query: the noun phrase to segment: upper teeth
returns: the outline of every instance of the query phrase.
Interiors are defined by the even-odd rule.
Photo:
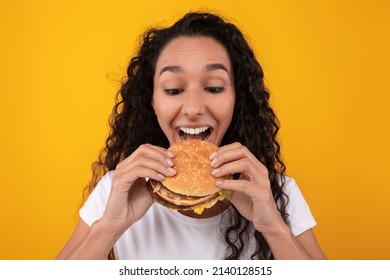
[[[198,134],[203,132],[207,130],[208,128],[209,130],[209,126],[203,126],[205,127],[193,128],[188,128],[180,127],[180,130],[184,132],[184,133],[191,134]]]

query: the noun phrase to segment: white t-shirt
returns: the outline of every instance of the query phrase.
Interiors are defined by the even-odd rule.
[[[228,222],[226,212],[214,217],[202,219],[192,218],[154,203],[144,217],[130,227],[114,245],[114,251],[117,259],[136,259],[140,260],[153,259],[224,259],[226,247],[220,226]],[[316,223],[306,202],[294,180],[286,177],[285,193],[289,196],[289,202],[286,208],[292,233],[296,236],[313,227]],[[84,206],[80,210],[80,218],[90,226],[103,215],[111,189],[113,170],[104,175],[90,195]],[[254,240],[250,240],[242,259],[249,259],[255,247]],[[252,225],[251,230],[255,230]]]

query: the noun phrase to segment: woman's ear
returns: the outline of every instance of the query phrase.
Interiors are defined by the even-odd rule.
[[[152,98],[151,105],[154,111],[154,103]]]
[[[156,114],[155,110],[154,105],[153,99],[152,98],[151,105],[153,109],[155,114]]]

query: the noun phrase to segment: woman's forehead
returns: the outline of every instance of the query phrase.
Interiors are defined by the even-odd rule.
[[[228,54],[224,46],[214,39],[207,37],[180,37],[173,40],[169,43],[165,47],[158,58],[156,65],[156,75],[159,75],[161,71],[164,67],[171,67],[172,70],[177,71],[185,71],[187,66],[204,68],[206,70],[213,66],[209,65],[219,65],[220,68],[226,68],[230,74],[231,70],[231,62]]]

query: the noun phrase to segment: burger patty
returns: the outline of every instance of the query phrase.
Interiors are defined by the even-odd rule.
[[[155,201],[161,204],[166,207],[173,209],[180,210],[193,210],[199,207],[199,206],[203,206],[204,208],[208,208],[214,205],[218,201],[219,197],[219,193],[215,193],[215,194],[203,197],[197,197],[185,196],[181,195],[184,201],[175,200],[169,201],[161,195],[160,197],[158,190],[156,192],[155,189],[159,187],[154,187],[154,183],[158,182],[158,185],[160,185],[160,188],[165,188],[160,182],[154,181],[152,184],[150,179],[147,183],[148,189]],[[183,202],[187,201],[186,205],[179,202]],[[167,189],[168,193],[170,191]]]
[[[154,193],[155,193],[163,199],[173,204],[180,206],[191,206],[203,203],[207,201],[216,195],[218,196],[218,193],[213,194],[204,196],[188,196],[180,194],[175,193],[170,190],[164,186],[161,182],[157,181],[154,181],[150,183]]]

